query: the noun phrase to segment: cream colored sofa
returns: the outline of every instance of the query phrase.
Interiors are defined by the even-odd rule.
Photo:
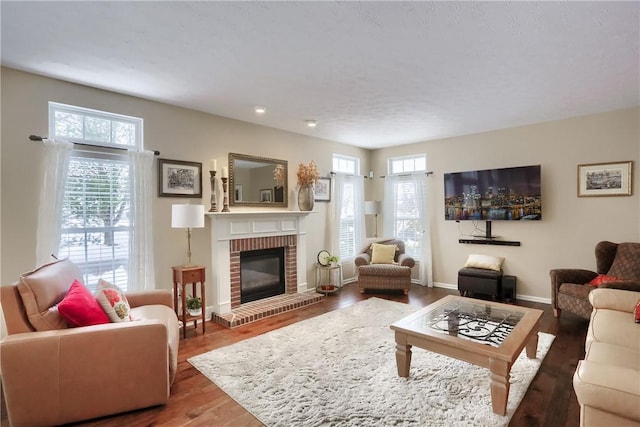
[[[640,297],[640,292],[604,288],[593,290],[588,296],[593,308],[585,345],[585,359],[579,362],[573,378],[573,382],[580,408],[580,426],[640,426],[640,325],[634,322],[633,310]]]
[[[63,424],[166,403],[176,371],[179,336],[177,316],[172,308],[172,295],[170,291],[154,291],[127,295],[134,321],[72,328],[61,326],[60,316],[55,307],[63,298],[74,279],[83,279],[78,269],[71,261],[61,260],[44,266],[21,276],[20,281],[10,286],[0,286],[0,296],[8,335],[0,343],[0,371],[9,421],[12,426],[38,426]]]

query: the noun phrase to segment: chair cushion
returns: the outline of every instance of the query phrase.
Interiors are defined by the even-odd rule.
[[[594,287],[581,284],[563,283],[559,288],[558,292],[576,298],[588,301],[588,296],[590,292],[594,290]]]
[[[470,254],[464,266],[465,267],[484,269],[489,270],[500,271],[503,262],[505,257],[498,257],[489,255],[475,254]]]
[[[369,276],[392,277],[397,277],[401,276],[410,277],[411,275],[411,268],[406,266],[402,266],[391,264],[372,264],[370,265],[360,266],[357,273],[361,276]]]
[[[394,263],[397,249],[397,245],[388,245],[373,243],[372,246],[372,255],[371,264],[390,264]]]
[[[564,283],[558,288],[557,302],[558,308],[569,311],[586,319],[590,318],[593,308],[588,299],[590,292],[598,288],[584,284]]]
[[[163,321],[166,324],[168,336],[169,370],[170,383],[174,381],[177,370],[177,360],[179,343],[180,337],[178,320],[174,310],[164,305],[156,304],[152,305],[145,305],[131,309],[131,315],[134,320],[149,319],[155,319]]]
[[[636,280],[640,281],[640,243],[625,242],[618,245],[615,258],[611,267],[607,274],[628,280]]]
[[[109,319],[100,305],[95,298],[83,284],[76,280],[74,281],[63,299],[58,305],[58,310],[60,314],[71,326],[78,327],[110,323]]]
[[[119,287],[101,279],[98,281],[98,289],[96,293],[96,298],[99,303],[111,322],[126,322],[131,320],[130,311],[131,310],[130,305],[125,295]]]
[[[63,259],[40,267],[30,272],[22,274],[17,285],[25,310],[28,320],[36,331],[54,330],[67,328],[68,324],[61,316],[56,306],[65,296],[74,280],[82,281],[82,275],[79,269],[68,259]]]

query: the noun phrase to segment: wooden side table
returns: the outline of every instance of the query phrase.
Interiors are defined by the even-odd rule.
[[[201,266],[173,266],[173,285],[174,307],[176,314],[183,325],[183,338],[186,339],[186,334],[187,322],[194,320],[194,326],[197,330],[197,322],[200,318],[202,322],[202,333],[204,336],[205,330],[206,302],[205,301],[205,267]],[[202,307],[200,316],[192,316],[186,312],[186,300],[185,287],[191,282],[193,296],[197,296],[196,284],[200,282],[200,294]],[[178,286],[181,286],[180,297],[180,304],[178,304]]]

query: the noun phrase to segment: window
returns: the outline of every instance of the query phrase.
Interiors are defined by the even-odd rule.
[[[390,158],[388,162],[388,175],[410,173],[422,171],[426,171],[426,157],[425,153],[420,155],[416,155],[400,157]]]
[[[405,252],[419,261],[422,257],[423,249],[424,223],[426,219],[426,205],[424,192],[425,174],[415,174],[426,170],[426,154],[401,157],[390,158],[388,162],[389,173],[388,182],[385,186],[385,203],[392,212],[391,221],[387,222],[391,229],[389,234],[385,228],[385,233],[395,236],[405,242]]]
[[[360,162],[358,158],[354,158],[335,154],[333,156],[333,171],[345,174],[358,175],[360,172]]]
[[[359,247],[363,243],[360,234],[364,217],[359,219],[362,210],[362,206],[364,197],[363,192],[363,186],[358,182],[363,180],[359,175],[360,163],[359,159],[333,154],[333,169],[336,173],[335,184],[336,210],[337,209],[336,215],[339,219],[337,226],[337,235],[339,256],[341,260],[354,258]],[[362,200],[359,204],[358,205],[358,200]]]
[[[51,138],[103,147],[124,148],[133,147],[142,148],[142,119],[77,107],[49,102],[49,134]]]
[[[416,259],[421,259],[421,244],[423,231],[417,199],[415,183],[411,180],[400,179],[395,185],[394,198],[395,216],[393,235],[405,242],[405,252]]]
[[[85,284],[93,290],[100,278],[127,289],[128,278],[131,222],[131,188],[129,164],[126,154],[113,148],[142,148],[142,120],[135,118],[49,102],[50,134],[54,138],[87,145],[87,148],[74,148],[68,167],[62,206],[62,220],[58,257],[69,257],[83,272]]]

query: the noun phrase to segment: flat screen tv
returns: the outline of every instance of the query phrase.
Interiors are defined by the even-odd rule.
[[[487,221],[498,220],[541,220],[542,216],[541,191],[541,165],[449,173],[444,174],[445,210],[445,220],[483,220]]]

